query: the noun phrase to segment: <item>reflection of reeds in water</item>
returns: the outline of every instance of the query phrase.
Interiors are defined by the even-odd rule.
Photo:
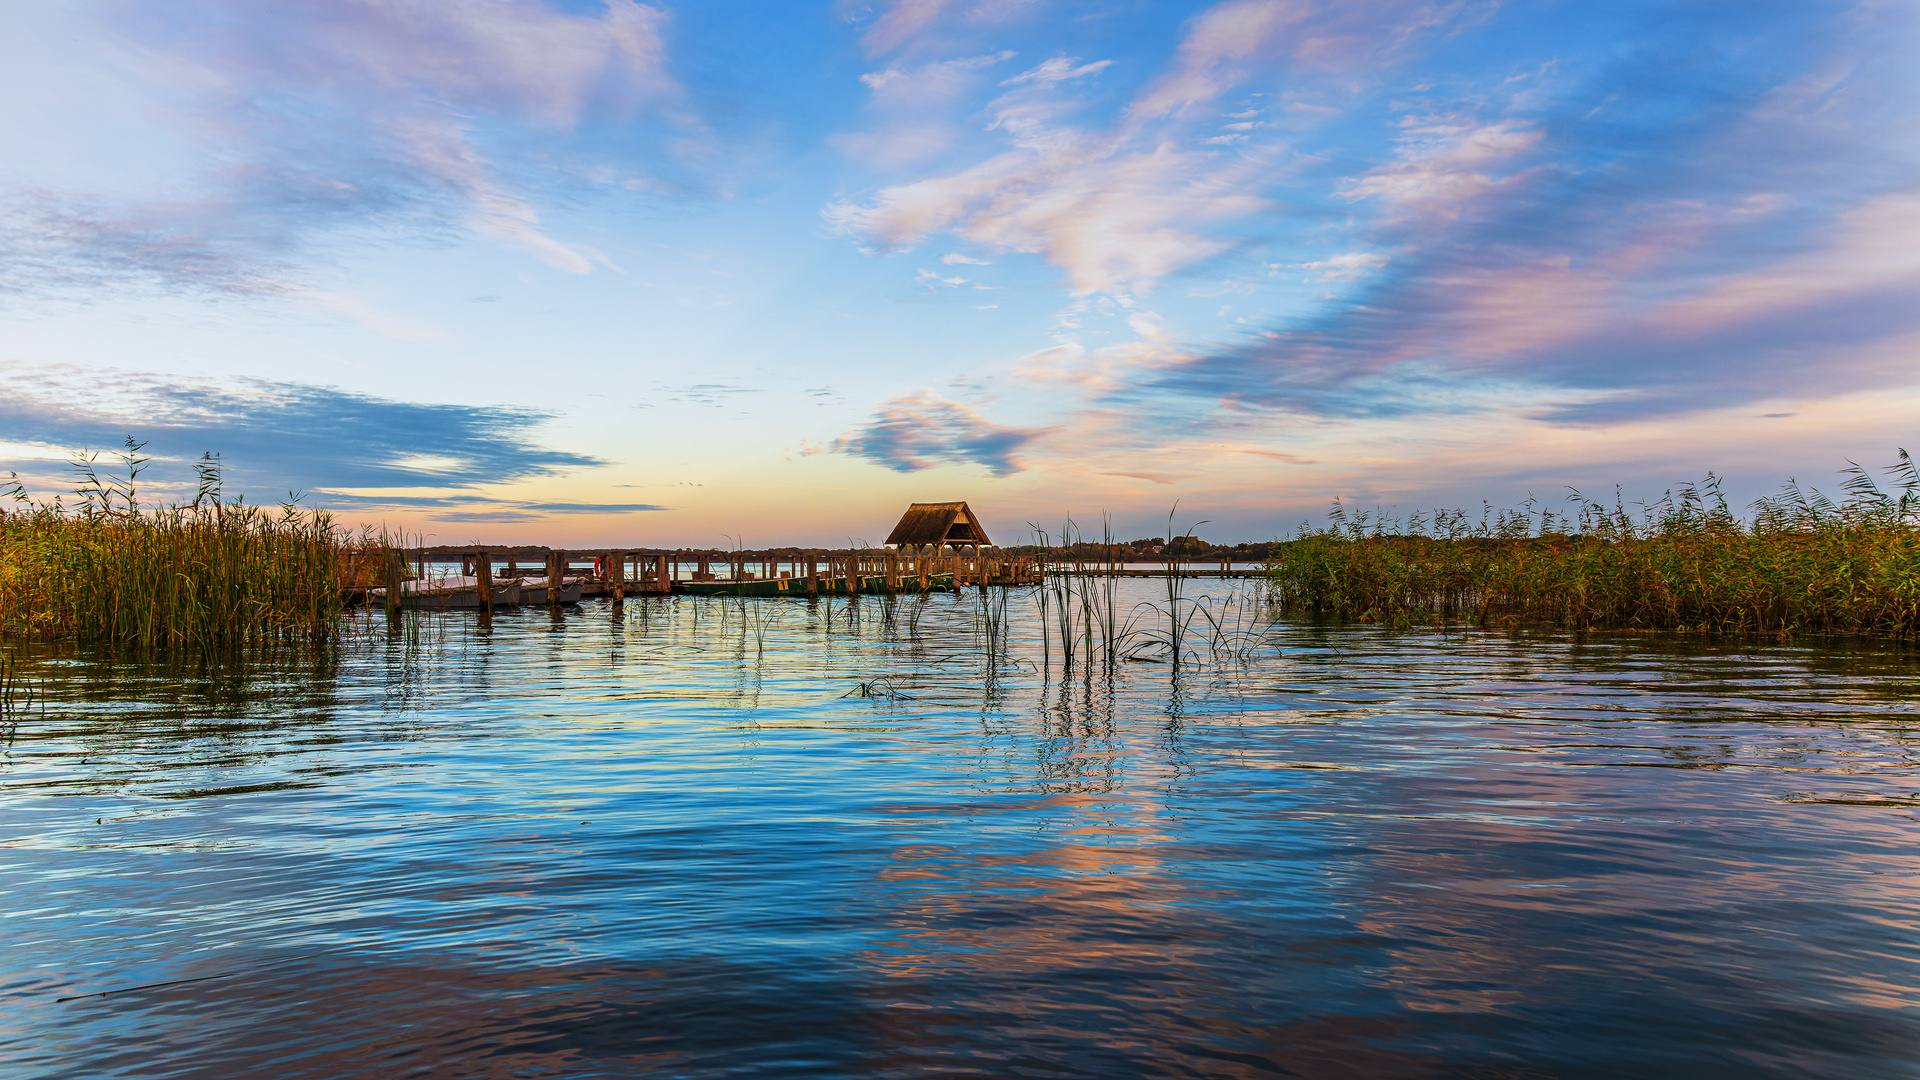
[[[1857,465],[1848,469],[1840,502],[1789,482],[1779,495],[1757,501],[1745,520],[1732,513],[1714,475],[1630,512],[1618,496],[1609,505],[1574,494],[1563,513],[1529,502],[1519,510],[1437,511],[1400,520],[1334,506],[1331,524],[1280,545],[1268,568],[1276,601],[1340,618],[1410,625],[1464,619],[1485,622],[1547,621],[1571,628],[1697,631],[1729,634],[1860,633],[1909,638],[1920,632],[1920,474],[1904,449],[1891,469],[1894,491],[1884,491]]]
[[[0,726],[4,726],[6,733],[6,744],[11,745],[17,732],[20,720],[31,712],[37,701],[44,716],[44,684],[30,684],[11,655],[0,653]]]
[[[132,441],[121,457],[125,476],[101,476],[91,455],[76,462],[81,474],[80,506],[31,503],[15,482],[11,493],[18,508],[0,515],[0,632],[11,635],[158,646],[217,647],[250,640],[331,638],[341,606],[335,573],[340,541],[327,515],[288,504],[272,510],[220,497],[217,461],[203,460],[200,494],[189,504],[142,510],[133,485],[145,461]]]

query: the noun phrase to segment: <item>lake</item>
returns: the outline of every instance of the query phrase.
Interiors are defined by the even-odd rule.
[[[1113,663],[1065,665],[1028,588],[990,609],[978,594],[820,601],[685,598],[408,619],[396,632],[358,623],[338,650],[254,654],[207,666],[50,647],[17,650],[46,697],[18,719],[0,769],[0,1071],[11,1077],[1611,1077],[1920,1076],[1920,667],[1908,649],[1859,643],[1767,644],[1484,630],[1399,633],[1274,616],[1243,585],[1189,582],[1230,636],[1194,627],[1188,663],[1142,647]],[[1150,578],[1118,583],[1120,611],[1166,596]]]

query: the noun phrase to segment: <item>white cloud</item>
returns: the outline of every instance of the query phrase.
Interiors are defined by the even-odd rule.
[[[1088,75],[1097,74],[1112,64],[1113,60],[1102,60],[1076,66],[1074,60],[1059,55],[1024,73],[1005,80],[1001,85],[1016,85],[1024,83],[1058,83]]]
[[[1149,118],[1176,115],[1192,106],[1210,101],[1243,79],[1246,73],[1232,65],[1258,54],[1279,31],[1304,19],[1310,7],[1299,0],[1237,0],[1219,5],[1197,18],[1180,46],[1173,69],[1156,82],[1130,109],[1136,117]]]
[[[952,114],[960,104],[962,94],[983,82],[983,72],[1013,57],[1012,51],[999,52],[906,67],[892,66],[859,77],[873,93],[867,111],[872,121],[867,129],[830,136],[829,142],[843,153],[878,169],[893,169],[927,160],[953,144],[964,133]]]
[[[1377,253],[1351,252],[1321,260],[1291,265],[1295,268],[1318,272],[1321,281],[1348,281],[1355,280],[1370,272],[1386,266],[1390,260],[1388,256]]]
[[[935,232],[951,229],[969,241],[996,250],[1039,254],[1063,269],[1076,293],[1151,289],[1160,279],[1193,262],[1225,250],[1229,242],[1199,233],[1197,225],[1246,215],[1265,207],[1266,201],[1243,190],[1261,171],[1246,163],[1225,163],[1168,144],[1141,151],[1123,151],[1111,142],[1063,134],[1050,145],[1029,145],[954,175],[884,189],[866,205],[838,204],[828,208],[827,219],[841,231],[862,236],[883,250],[911,247]]]
[[[1006,61],[1016,55],[1011,51],[1003,50],[995,53],[931,63],[909,68],[890,66],[881,71],[860,75],[860,81],[874,91],[877,98],[950,98],[973,83],[973,73]]]
[[[864,45],[869,56],[878,55],[898,48],[931,23],[951,4],[954,0],[894,0],[893,4],[874,24],[865,36]]]
[[[922,267],[916,274],[915,282],[927,288],[956,287],[970,284],[969,280],[958,276],[945,277],[934,271]]]
[[[1349,199],[1379,198],[1404,214],[1447,219],[1455,218],[1472,202],[1524,180],[1526,171],[1499,178],[1490,175],[1500,163],[1529,151],[1539,144],[1544,133],[1512,119],[1482,126],[1446,120],[1430,120],[1409,126],[1396,162],[1377,168],[1344,184],[1340,194]]]

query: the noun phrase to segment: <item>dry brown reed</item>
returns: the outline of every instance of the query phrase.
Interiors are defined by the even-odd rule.
[[[1856,634],[1908,639],[1920,634],[1920,474],[1904,449],[1889,473],[1893,490],[1885,492],[1865,469],[1850,463],[1839,502],[1791,481],[1775,496],[1756,501],[1745,518],[1732,513],[1714,475],[1630,512],[1617,494],[1610,506],[1573,493],[1563,513],[1530,502],[1519,510],[1441,511],[1398,520],[1335,506],[1328,528],[1309,530],[1279,546],[1268,567],[1275,600],[1327,616],[1408,626],[1463,621],[1508,624],[1543,622],[1580,630],[1688,631],[1730,635]]]
[[[218,461],[210,455],[202,460],[200,490],[192,503],[143,509],[133,486],[146,462],[131,439],[120,457],[125,475],[103,476],[90,453],[75,462],[81,477],[78,506],[30,502],[16,479],[10,492],[15,509],[0,513],[0,634],[153,647],[186,647],[209,650],[250,642],[330,638],[336,635],[342,596],[335,577],[343,541],[326,513],[289,504],[270,509],[221,498]]]

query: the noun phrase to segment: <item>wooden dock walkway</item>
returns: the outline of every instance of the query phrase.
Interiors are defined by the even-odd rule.
[[[633,597],[691,594],[789,597],[912,593],[973,587],[1033,585],[1055,575],[1148,578],[1176,572],[1183,578],[1240,578],[1265,576],[1262,568],[1186,563],[1131,563],[983,552],[935,555],[886,550],[771,549],[748,551],[628,548],[562,549],[528,546],[379,547],[350,553],[340,575],[348,601],[397,607],[488,608],[501,605],[566,603],[590,596],[607,596],[617,602]]]

